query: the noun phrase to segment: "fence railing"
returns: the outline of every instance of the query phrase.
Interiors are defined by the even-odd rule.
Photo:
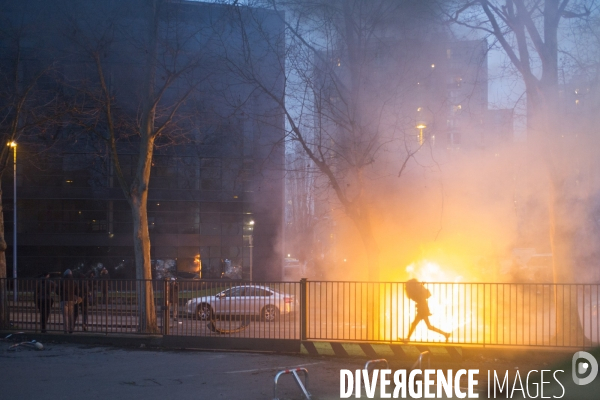
[[[585,348],[598,345],[600,336],[600,284],[439,283],[425,283],[432,296],[418,304],[405,295],[405,282],[376,283],[339,281],[255,282],[220,280],[200,280],[186,281],[155,280],[146,282],[152,285],[157,325],[160,333],[168,335],[317,340],[402,343],[410,342],[447,342],[444,333],[449,333],[448,342],[454,344],[569,347]],[[37,331],[70,331],[68,301],[73,301],[74,332],[143,333],[139,301],[144,282],[136,280],[75,280],[70,283],[61,279],[19,279],[16,286],[17,302],[13,301],[13,279],[0,280],[0,293],[14,329]],[[416,328],[410,333],[412,323]]]
[[[226,280],[207,281],[203,280],[155,280],[151,281],[129,280],[76,279],[71,281],[60,279],[19,279],[17,281],[17,302],[13,301],[13,279],[0,280],[0,288],[5,288],[5,303],[8,307],[8,314],[13,327],[23,330],[69,332],[83,331],[109,333],[147,333],[139,328],[143,325],[141,310],[139,306],[141,292],[147,283],[152,284],[154,305],[159,333],[171,335],[299,339],[298,307],[299,283],[289,282],[250,283]],[[66,301],[72,301],[74,325],[72,329],[68,324],[70,312],[69,304],[65,313]]]
[[[426,300],[427,305],[418,304],[405,295],[405,283],[325,282],[307,282],[307,311],[306,340],[334,340],[402,342],[406,340],[424,342],[446,342],[446,336],[427,327],[427,323],[443,332],[451,333],[447,342],[461,344],[589,347],[598,344],[600,333],[600,284],[526,284],[504,283],[428,283],[424,285],[432,295]],[[416,320],[416,328],[409,338],[410,327]]]

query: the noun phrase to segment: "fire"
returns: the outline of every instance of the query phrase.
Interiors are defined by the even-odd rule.
[[[449,342],[477,342],[478,335],[475,330],[471,333],[472,319],[476,319],[477,310],[473,308],[479,295],[473,291],[477,288],[456,284],[462,281],[463,277],[454,273],[449,269],[444,269],[436,263],[424,260],[410,265],[406,269],[409,278],[414,278],[425,283],[425,287],[430,291],[431,296],[428,300],[428,304],[431,314],[429,321],[431,325],[451,334]],[[384,302],[385,315],[382,315],[388,324],[395,325],[387,332],[382,335],[383,340],[400,341],[407,337],[410,326],[416,315],[415,302],[409,299],[404,292],[404,285],[399,285],[393,293],[388,293]],[[425,321],[420,321],[409,341],[445,342],[445,336],[428,329]]]

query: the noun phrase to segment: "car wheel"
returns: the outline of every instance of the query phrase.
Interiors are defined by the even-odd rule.
[[[212,314],[212,309],[210,305],[205,303],[198,305],[196,311],[196,315],[197,319],[204,320],[208,320],[211,318]]]
[[[267,322],[271,322],[276,321],[279,317],[279,310],[276,306],[272,305],[266,305],[262,310],[261,315],[262,319]]]

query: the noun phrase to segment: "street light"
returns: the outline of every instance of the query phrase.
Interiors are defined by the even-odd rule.
[[[250,220],[252,221],[249,221],[250,229],[253,232],[250,232],[249,239],[249,249],[250,263],[249,267],[250,271],[249,275],[250,281],[251,283],[253,280],[253,233],[254,235],[253,228],[255,223],[254,220]]]
[[[424,129],[427,127],[424,123],[419,123],[416,127],[418,130],[419,128],[418,141],[419,145],[422,145],[424,141],[423,130]]]
[[[10,141],[7,145],[13,148],[13,300],[15,304],[17,301],[17,190],[16,192],[17,184],[17,143],[14,141]]]

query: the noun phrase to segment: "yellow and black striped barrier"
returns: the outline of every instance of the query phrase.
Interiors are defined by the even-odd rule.
[[[393,344],[371,343],[352,343],[325,341],[301,341],[301,353],[315,356],[320,355],[340,357],[357,357],[373,359],[377,358],[415,360],[423,351],[429,351],[432,358],[462,361],[462,350],[461,346],[443,345],[413,344]]]

